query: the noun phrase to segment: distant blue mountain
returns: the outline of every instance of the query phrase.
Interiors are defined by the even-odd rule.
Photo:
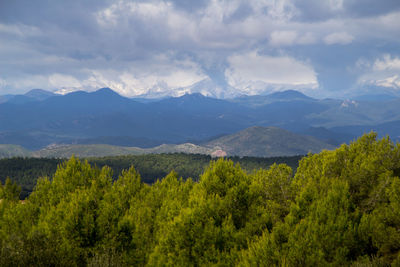
[[[25,104],[25,103],[38,101],[38,99],[37,99],[23,95],[15,95],[7,101],[8,103],[17,104]]]
[[[50,97],[55,96],[56,96],[56,94],[52,92],[41,89],[33,89],[28,92],[24,94],[25,96],[38,100],[44,100]]]
[[[255,107],[273,103],[276,102],[283,102],[300,101],[313,102],[317,100],[307,96],[300,92],[293,90],[285,90],[287,91],[277,92],[266,95],[262,95],[242,96],[231,100],[231,102],[239,103],[246,106]]]
[[[23,104],[29,102],[41,101],[53,96],[57,96],[54,93],[40,89],[33,89],[23,95],[10,95],[0,96],[0,104],[3,103],[7,102],[15,104]]]
[[[339,131],[337,132],[331,129],[329,130],[323,127],[307,127],[307,128],[295,131],[293,131],[293,132],[304,135],[312,136],[329,144],[336,146],[340,145],[340,144],[349,142],[351,140],[355,140],[359,135],[348,133],[344,133]]]
[[[354,100],[361,101],[368,101],[372,102],[381,101],[388,101],[396,99],[397,97],[393,95],[389,94],[365,94],[367,95],[362,95],[354,97]]]
[[[266,96],[273,99],[286,100],[313,100],[313,98],[309,97],[298,91],[292,90],[287,90],[285,91],[276,92],[268,95]]]
[[[93,92],[80,91],[62,95],[36,89],[24,95],[14,96],[12,101],[0,103],[0,143],[19,144],[27,148],[36,149],[52,143],[92,143],[99,142],[116,145],[132,145],[140,147],[148,147],[162,142],[169,143],[180,143],[192,140],[201,141],[212,137],[233,133],[255,125],[268,127],[273,126],[283,128],[287,130],[316,137],[332,144],[339,144],[350,140],[364,131],[364,126],[358,125],[380,126],[377,129],[392,136],[400,136],[400,127],[398,127],[400,119],[400,99],[385,101],[364,101],[320,100],[309,97],[299,92],[291,90],[264,96],[246,96],[228,100],[210,98],[197,93],[147,102],[123,97],[109,88],[103,88]]]
[[[234,108],[235,104],[210,98],[206,98],[198,95],[167,99],[154,103],[143,104],[122,96],[108,88],[104,88],[90,93],[81,91],[63,95],[53,96],[41,101],[26,102],[22,104],[8,103],[0,104],[0,132],[8,133],[1,142],[6,143],[11,140],[15,143],[22,143],[26,146],[26,138],[34,142],[36,136],[46,136],[46,141],[52,135],[55,142],[70,142],[79,139],[92,139],[106,136],[111,137],[126,136],[134,138],[145,138],[153,140],[161,140],[172,143],[177,143],[192,139],[198,140],[227,132],[231,132],[241,129],[243,124],[234,121],[239,119],[229,113],[231,111],[240,112]],[[19,136],[22,141],[15,140],[12,136]],[[41,133],[37,135],[25,135],[32,132]],[[224,118],[225,111],[227,117],[231,116],[231,119]],[[118,143],[114,137],[112,144]]]
[[[12,95],[8,94],[6,95],[1,95],[0,98],[0,104],[7,102],[16,95]]]
[[[341,126],[333,128],[333,130],[355,136],[359,136],[365,133],[370,133],[368,132],[374,131],[378,133],[380,137],[390,136],[391,139],[397,142],[400,142],[400,120],[395,120],[397,121],[392,121],[380,124],[370,125],[359,125]]]

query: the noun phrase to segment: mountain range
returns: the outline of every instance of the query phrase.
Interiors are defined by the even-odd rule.
[[[308,135],[334,146],[350,141],[366,132],[374,130],[381,136],[388,135],[395,140],[400,140],[400,98],[384,96],[378,97],[375,101],[373,96],[363,96],[359,100],[339,99],[315,99],[296,91],[291,90],[260,96],[245,96],[229,99],[218,99],[204,96],[200,94],[187,94],[180,97],[172,97],[149,101],[145,99],[133,99],[121,96],[109,88],[103,88],[93,92],[81,91],[60,95],[38,89],[33,90],[23,95],[8,95],[0,96],[0,144],[15,144],[31,150],[40,150],[52,144],[63,145],[84,145],[99,144],[134,147],[145,149],[156,147],[165,144],[177,144],[190,143],[202,146],[208,141],[238,132],[252,126],[271,127],[279,127],[295,134]],[[232,137],[231,141],[239,140]]]
[[[263,157],[291,156],[294,155],[304,155],[310,152],[317,153],[324,149],[334,149],[334,146],[326,143],[313,137],[300,135],[275,127],[266,127],[254,126],[236,133],[220,137],[205,143],[205,147],[211,148],[215,151],[217,147],[228,155]]]
[[[304,155],[310,152],[317,153],[324,149],[334,149],[334,146],[330,145],[310,136],[304,136],[292,133],[283,129],[272,127],[263,127],[255,126],[243,130],[236,133],[219,137],[198,145],[190,143],[176,144],[164,144],[150,148],[145,148],[122,146],[116,146],[104,144],[75,144],[51,145],[36,151],[29,151],[17,145],[0,145],[0,158],[5,157],[39,157],[62,158],[68,158],[74,155],[81,157],[93,157],[146,154],[153,153],[179,153],[202,154],[210,155],[214,157],[227,156],[232,156],[273,157],[285,156]]]

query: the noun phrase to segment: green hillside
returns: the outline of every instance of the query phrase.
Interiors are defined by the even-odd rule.
[[[376,134],[371,133],[348,145],[343,145],[336,149],[306,156],[300,162],[295,175],[290,167],[284,164],[271,166],[254,172],[247,172],[239,165],[228,159],[213,160],[196,179],[182,179],[173,171],[153,184],[143,183],[141,176],[134,168],[124,171],[114,182],[112,169],[108,167],[99,168],[87,161],[83,162],[73,157],[59,166],[51,179],[40,179],[32,194],[24,201],[17,199],[21,189],[8,178],[0,188],[0,266],[400,266],[400,145],[392,143],[389,138],[377,140]]]
[[[15,157],[30,157],[28,156],[43,158],[68,158],[74,155],[80,158],[114,156],[152,154],[171,153],[201,154],[205,155],[265,157],[273,157],[303,155],[307,154],[308,152],[317,153],[325,149],[335,149],[332,145],[326,143],[313,137],[300,135],[275,127],[252,127],[230,135],[226,135],[201,145],[197,145],[189,143],[177,144],[165,144],[150,148],[145,148],[118,146],[103,144],[86,144],[64,145],[52,145],[37,151],[30,151],[15,145],[0,145],[0,158]]]
[[[109,156],[130,155],[128,154],[134,155],[143,154],[144,150],[139,148],[115,146],[102,144],[91,144],[89,145],[58,145],[49,147],[33,152],[33,157],[43,157],[52,158],[50,157],[59,158],[68,158],[72,155],[83,158],[89,157],[104,156]]]
[[[34,152],[32,156],[39,157],[45,157],[68,158],[72,155],[79,157],[90,157],[113,156],[129,155],[171,153],[179,153],[196,154],[213,155],[220,150],[223,155],[234,156],[271,157],[304,155],[310,152],[317,153],[325,149],[334,149],[334,146],[331,145],[312,137],[299,135],[276,127],[251,127],[237,133],[220,137],[201,145],[197,145],[189,143],[179,144],[165,144],[151,148],[124,147],[100,144],[82,145],[59,145],[53,146]]]
[[[132,155],[114,156],[87,158],[88,162],[93,165],[100,167],[109,166],[113,172],[113,179],[117,179],[121,175],[123,171],[129,169],[132,165],[140,174],[143,182],[151,184],[165,176],[172,171],[176,171],[179,176],[185,179],[191,177],[194,179],[202,174],[212,158],[209,155],[176,153],[170,154],[154,154]],[[25,199],[33,189],[39,177],[52,177],[56,171],[58,165],[65,161],[65,158],[8,158],[0,159],[0,182],[4,183],[7,177],[18,184],[22,188],[21,199]],[[275,163],[279,164],[284,163],[296,170],[301,156],[294,157],[259,158],[247,157],[235,157],[229,158],[233,161],[240,164],[243,169],[250,173],[261,168],[266,168]]]
[[[173,153],[202,154],[208,155],[212,153],[212,149],[188,143],[176,145],[172,144],[166,144],[151,148],[143,149],[145,148],[129,147],[117,146],[101,144],[79,145],[57,145],[49,147],[33,152],[33,157],[62,158],[68,158],[74,155],[81,158],[96,157],[112,156],[133,155],[150,154]]]
[[[28,150],[18,145],[4,144],[0,144],[0,158],[19,157],[24,157],[32,155],[30,154],[32,153]]]
[[[205,146],[214,148],[218,147],[223,150],[229,155],[251,156],[260,157],[268,157],[298,155],[304,155],[310,152],[317,153],[325,149],[331,150],[335,148],[331,145],[323,142],[313,137],[298,135],[282,129],[274,127],[251,127],[237,133],[220,137],[205,144]]]

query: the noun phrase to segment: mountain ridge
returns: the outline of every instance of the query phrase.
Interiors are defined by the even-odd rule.
[[[296,134],[277,127],[268,127],[254,126],[232,134],[220,137],[205,144],[206,147],[219,147],[229,155],[252,156],[258,157],[259,156],[267,157],[303,155],[310,152],[317,153],[324,149],[332,149],[335,147],[310,136],[305,136]]]
[[[319,152],[323,149],[333,149],[333,146],[311,137],[299,135],[276,127],[265,127],[255,126],[238,132],[234,134],[220,137],[201,145],[189,143],[175,144],[162,144],[154,147],[144,148],[119,146],[104,144],[85,144],[79,145],[53,144],[36,151],[28,151],[19,146],[14,145],[0,146],[0,154],[7,157],[14,156],[51,157],[62,158],[67,158],[73,155],[80,157],[91,157],[145,154],[176,153],[202,154],[214,156],[241,156],[268,157],[285,156],[304,155],[310,152]],[[231,141],[236,138],[233,142]]]
[[[378,130],[398,137],[400,134],[396,122],[400,120],[400,98],[387,101],[366,102],[362,101],[325,99],[315,99],[293,90],[278,92],[264,96],[249,96],[226,100],[213,98],[196,93],[146,102],[142,102],[122,96],[109,88],[102,88],[92,92],[80,91],[59,95],[36,90],[28,94],[45,95],[45,99],[25,101],[28,96],[20,95],[22,100],[16,104],[11,101],[0,103],[0,143],[11,144],[19,144],[30,149],[40,149],[51,143],[83,143],[87,140],[94,140],[104,137],[106,143],[113,144],[142,146],[139,140],[143,138],[147,139],[146,144],[156,145],[161,140],[165,143],[177,144],[193,140],[205,140],[224,134],[232,134],[255,125],[279,127],[300,134],[306,133],[315,137],[320,137],[332,144],[347,142],[366,131],[376,129],[375,125],[386,124]],[[365,125],[360,129],[359,125]]]

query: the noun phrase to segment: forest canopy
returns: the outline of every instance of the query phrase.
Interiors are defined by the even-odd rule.
[[[177,172],[178,176],[185,179],[191,177],[195,180],[199,178],[209,164],[212,158],[208,155],[176,153],[171,153],[167,154],[155,154],[115,156],[87,158],[90,165],[101,168],[108,165],[112,170],[114,181],[121,175],[122,171],[128,169],[133,165],[136,171],[140,173],[141,181],[150,184],[164,177],[173,170]],[[8,177],[22,188],[20,199],[25,199],[32,191],[39,177],[48,177],[51,179],[56,171],[58,165],[67,160],[60,158],[29,158],[18,157],[10,158],[0,159],[0,180],[3,184]],[[229,157],[234,163],[239,163],[242,168],[249,172],[262,168],[266,168],[275,163],[284,163],[296,170],[299,160],[304,156],[269,157],[271,158],[251,157],[236,157]]]
[[[338,149],[309,155],[302,159],[294,176],[291,168],[285,164],[275,165],[249,174],[230,160],[222,159],[212,161],[198,179],[182,179],[173,171],[151,185],[143,182],[139,174],[133,167],[122,172],[118,179],[114,180],[111,169],[105,166],[100,169],[74,157],[60,165],[52,178],[40,178],[31,194],[24,202],[18,199],[18,186],[10,180],[0,187],[0,266],[44,265],[49,266],[128,266],[137,265],[210,266],[214,265],[235,266],[269,266],[273,265],[306,266],[314,265],[321,266],[338,265],[371,266],[400,265],[400,146],[385,138],[378,141],[375,133],[363,136],[349,145],[343,145]]]

